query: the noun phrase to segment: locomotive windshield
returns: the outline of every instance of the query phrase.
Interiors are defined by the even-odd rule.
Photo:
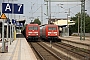
[[[38,30],[38,27],[36,26],[30,26],[29,25],[28,30]]]
[[[49,27],[48,30],[56,30],[56,27]]]

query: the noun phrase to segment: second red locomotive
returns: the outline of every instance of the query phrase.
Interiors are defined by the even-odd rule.
[[[40,28],[38,24],[28,24],[26,27],[26,37],[27,41],[33,41],[34,39],[34,41],[39,39],[40,35]]]
[[[57,25],[49,24],[50,25],[46,25],[42,28],[41,33],[40,33],[42,38],[48,40],[54,40],[58,39],[59,34],[58,27]]]

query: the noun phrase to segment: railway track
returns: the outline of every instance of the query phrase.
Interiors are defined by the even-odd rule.
[[[52,58],[53,60],[90,60],[90,51],[85,49],[80,49],[80,48],[65,43],[62,43],[62,42],[56,42],[56,43],[52,43],[52,47],[54,47],[58,49],[58,51],[56,52],[56,50],[52,48],[50,48],[50,46],[47,47],[47,45],[50,45],[50,43],[47,42],[42,42],[42,41],[41,42],[31,42],[30,44],[32,48],[36,51],[41,60],[52,60],[50,58]],[[67,56],[65,55],[63,56],[63,54],[58,52],[59,50],[61,50],[67,54]],[[48,58],[49,57],[49,58]],[[74,57],[74,58],[73,58]]]
[[[86,54],[90,54],[90,50],[85,49],[76,47],[69,44],[63,43],[59,43],[57,44],[62,44],[63,45],[71,48],[71,50],[74,50],[75,52],[75,50],[81,53],[81,52]]]
[[[75,47],[71,45],[63,43],[59,42],[61,43],[54,43],[52,44],[53,46],[58,48],[58,49],[62,50],[67,53],[81,60],[90,60],[90,51],[85,49],[81,49],[77,47]]]
[[[63,60],[53,52],[41,44],[41,42],[31,42],[28,44],[30,44],[32,48],[33,48],[40,58],[42,60],[52,60],[50,59],[57,60]]]
[[[72,45],[80,48],[84,48],[85,49],[90,50],[90,45],[88,44],[78,42],[67,40],[61,39],[61,42]]]

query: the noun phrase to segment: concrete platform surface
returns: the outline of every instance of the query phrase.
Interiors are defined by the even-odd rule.
[[[37,60],[32,50],[29,46],[29,45],[25,39],[26,38],[18,38],[12,42],[10,46],[10,42],[8,42],[8,52],[6,53],[0,53],[0,60]]]

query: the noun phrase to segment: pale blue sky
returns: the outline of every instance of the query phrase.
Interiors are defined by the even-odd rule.
[[[15,15],[17,20],[18,18],[19,20],[19,16],[20,15],[21,20],[22,19],[26,18],[24,19],[26,19],[26,23],[28,23],[32,20],[31,19],[30,17],[34,17],[34,19],[38,17],[41,21],[41,3],[43,6],[43,10],[42,8],[43,12],[42,10],[43,14],[43,24],[47,23],[47,18],[46,20],[47,16],[44,15],[44,13],[47,14],[47,12],[46,5],[43,5],[47,3],[43,1],[45,0],[19,0],[17,1],[12,2],[15,3],[19,3],[24,4],[24,14],[21,15],[19,14],[18,16],[18,14]],[[68,11],[70,7],[70,16],[74,16],[76,13],[82,11],[80,10],[81,8],[80,4],[79,6],[80,2],[71,2],[73,3],[67,2],[54,2],[50,5],[52,5],[51,9],[52,8],[51,10],[52,14],[51,12],[52,18],[67,18],[67,13],[63,13],[65,12],[69,12]],[[86,0],[86,10],[88,11],[86,11],[90,16],[90,11],[89,13],[90,9],[90,0]],[[8,2],[8,0],[3,0],[6,2]],[[65,4],[63,5],[57,5],[59,4]],[[64,8],[59,7],[61,6]],[[1,3],[2,0],[0,0]],[[10,0],[9,2],[11,2]],[[32,6],[32,10],[31,8]],[[26,17],[23,17],[24,16]],[[29,18],[30,18],[30,19],[29,20]]]

